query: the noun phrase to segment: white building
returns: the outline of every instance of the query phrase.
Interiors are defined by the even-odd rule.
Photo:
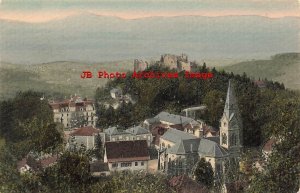
[[[97,119],[95,106],[93,101],[92,100],[84,99],[79,98],[81,97],[75,96],[70,99],[62,101],[55,101],[49,102],[49,104],[53,110],[54,116],[54,121],[63,124],[65,128],[69,128],[81,126],[95,126],[96,124]]]
[[[100,130],[90,126],[86,126],[88,127],[83,127],[76,129],[71,133],[70,132],[70,137],[68,141],[69,141],[70,145],[72,145],[76,144],[77,147],[79,147],[82,145],[83,145],[87,148],[85,149],[92,149],[94,148],[96,143],[96,139],[97,135],[100,135],[103,146],[105,142],[105,134],[100,132]]]
[[[108,163],[108,167],[110,171],[116,171],[129,170],[133,171],[142,170],[147,171],[148,169],[148,163],[150,159],[150,155],[149,154],[146,140],[136,140],[134,141],[124,141],[106,142],[105,147],[104,163]]]

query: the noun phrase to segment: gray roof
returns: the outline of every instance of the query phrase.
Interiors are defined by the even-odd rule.
[[[148,124],[158,123],[159,121],[159,119],[157,118],[149,118],[144,121],[150,123]]]
[[[122,90],[118,88],[114,88],[110,90],[110,93],[122,92]]]
[[[104,133],[107,135],[112,135],[110,136],[117,135],[123,135],[126,134],[124,135],[128,134],[128,135],[132,134],[122,130],[118,130],[117,127],[111,127],[109,128],[104,130]]]
[[[126,129],[126,132],[131,133],[135,135],[148,134],[152,133],[148,130],[140,126],[136,126],[128,129]]]
[[[200,156],[205,156],[218,158],[220,157],[224,157],[228,155],[228,154],[227,150],[223,148],[217,143],[213,141],[203,138],[200,141],[199,147],[198,150]]]
[[[195,121],[193,119],[188,117],[172,114],[171,114],[167,112],[163,112],[159,113],[157,116],[153,117],[156,118],[160,120],[161,121],[170,122],[168,123],[177,124],[186,124],[190,122]]]
[[[185,154],[195,152],[199,151],[198,150],[199,145],[200,141],[200,138],[196,138],[198,139],[192,139],[182,140],[178,143],[177,143],[173,146],[171,148],[167,149],[167,152],[173,154]]]
[[[206,139],[213,141],[219,144],[220,144],[220,136],[213,136],[211,137],[206,137]]]
[[[163,139],[170,141],[174,143],[179,142],[182,140],[195,139],[197,139],[197,137],[193,135],[176,129],[171,128],[167,130],[161,137]]]
[[[119,134],[119,132],[117,128],[118,127],[109,127],[109,128],[104,130],[105,134],[111,135],[115,135]]]

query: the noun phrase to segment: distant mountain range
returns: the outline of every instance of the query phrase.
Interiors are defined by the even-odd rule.
[[[192,58],[199,60],[215,58],[242,58],[247,59],[256,58],[266,58],[277,53],[290,52],[299,52],[300,18],[292,17],[277,19],[255,16],[237,16],[215,17],[188,16],[172,17],[156,17],[130,20],[126,20],[114,17],[107,17],[88,14],[83,14],[49,22],[37,24],[0,20],[0,60],[13,63],[26,64],[51,62],[54,61],[82,61],[95,62],[112,61],[145,57],[146,58],[158,57],[161,53],[173,53],[175,54],[186,53]]]

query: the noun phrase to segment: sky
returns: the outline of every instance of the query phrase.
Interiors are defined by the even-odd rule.
[[[300,0],[92,0],[10,0],[0,0],[0,19],[11,20],[34,23],[45,22],[62,19],[74,15],[86,13],[107,16],[113,16],[125,19],[134,19],[157,16],[164,16],[168,17],[188,15],[217,17],[215,16],[242,15],[252,15],[263,16],[271,18],[294,17],[300,17]]]

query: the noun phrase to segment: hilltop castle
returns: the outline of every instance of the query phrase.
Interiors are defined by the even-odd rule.
[[[163,56],[162,54],[160,60],[155,62],[156,65],[157,64],[163,67],[169,67],[170,69],[174,69],[178,71],[184,71],[182,70],[189,71],[194,71],[197,66],[196,62],[191,62],[188,60],[188,56],[185,54],[178,55],[168,54],[164,54]],[[149,64],[147,61],[136,59],[134,61],[134,71],[143,71],[148,67],[155,64]]]

